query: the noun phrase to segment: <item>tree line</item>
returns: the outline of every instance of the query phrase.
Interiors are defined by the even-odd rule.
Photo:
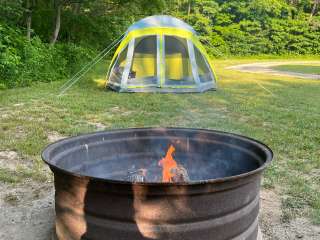
[[[28,85],[35,81],[52,81],[65,78],[76,71],[83,63],[91,59],[95,54],[121,35],[132,23],[146,16],[157,14],[163,14],[175,16],[185,21],[194,27],[210,54],[217,57],[231,55],[238,55],[242,56],[268,54],[320,54],[320,0],[175,0],[32,0],[0,0],[0,88]]]

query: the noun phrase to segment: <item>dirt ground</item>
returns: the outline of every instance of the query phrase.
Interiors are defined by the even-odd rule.
[[[263,190],[261,193],[261,200],[260,221],[260,225],[262,229],[263,235],[263,240],[290,240],[294,239],[315,240],[320,240],[320,226],[312,225],[310,221],[306,218],[298,218],[293,220],[288,223],[283,223],[281,220],[282,211],[281,210],[281,200],[279,196],[275,191],[267,190]]]
[[[0,182],[0,240],[51,240],[54,227],[54,192],[53,183],[49,181],[42,183],[29,181],[16,185],[11,185]],[[320,226],[314,226],[305,218],[299,218],[287,223],[281,223],[281,200],[279,196],[275,191],[267,190],[261,191],[261,204],[260,223],[264,240],[290,240],[294,239],[315,240],[320,239]],[[5,162],[9,157],[16,166],[12,165],[9,166],[12,171],[17,166],[21,164],[21,160],[15,152],[11,151],[2,151],[0,154],[0,162]]]
[[[53,183],[49,181],[41,183],[30,180],[27,180],[22,183],[16,184],[9,184],[0,182],[0,240],[48,240],[52,234],[54,223],[54,194]],[[5,150],[7,151],[0,151],[0,166],[13,172],[18,170],[31,168],[32,164],[30,160],[24,158],[14,151]],[[45,167],[44,171],[49,174],[49,169]]]
[[[0,186],[0,240],[46,240],[51,239],[54,223],[54,192],[52,183],[44,183],[42,184],[30,182],[14,187],[1,183]]]

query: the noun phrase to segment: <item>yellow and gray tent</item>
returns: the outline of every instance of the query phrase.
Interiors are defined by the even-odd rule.
[[[111,63],[107,77],[107,86],[117,91],[124,92],[202,92],[207,90],[216,88],[216,78],[211,64],[208,55],[198,39],[195,31],[191,26],[176,18],[168,16],[150,16],[139,21],[130,26],[115,53]]]

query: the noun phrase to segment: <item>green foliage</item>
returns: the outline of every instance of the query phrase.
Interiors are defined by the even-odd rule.
[[[24,9],[23,8],[23,0],[16,0],[12,1],[6,0],[0,0],[0,21],[4,21],[8,22],[12,24],[16,24],[18,23],[20,18],[22,17]]]
[[[145,16],[152,15],[164,8],[164,0],[158,0],[153,1],[143,0],[97,0],[93,1],[89,0],[70,1],[64,0],[41,0],[33,1],[19,0],[15,1],[7,0],[0,0],[0,89],[22,86],[27,86],[34,82],[49,82],[67,78],[73,74],[93,57],[97,51],[103,49],[120,36],[126,29],[130,25],[137,20]],[[58,2],[62,6],[61,19],[61,26],[59,33],[57,44],[53,45],[48,45],[53,32],[55,24],[55,7]],[[31,37],[28,41],[26,37],[27,29],[27,16],[32,16]]]
[[[287,1],[281,0],[232,0],[228,1],[218,0],[213,1],[201,0],[187,1],[175,1],[177,6],[173,7],[172,5],[167,6],[169,14],[182,18],[194,27],[201,37],[202,41],[210,44],[206,44],[209,53],[216,56],[227,55],[245,55],[276,54],[280,55],[297,54],[319,54],[320,46],[320,18],[316,16],[312,22],[308,22],[311,9],[311,1],[298,1],[296,5],[290,5]],[[189,3],[191,7],[190,13],[188,13]]]
[[[309,17],[313,7],[313,1],[307,0],[294,1],[284,0],[174,0],[167,1],[163,0],[81,0],[77,1],[59,0],[14,0],[0,0],[0,89],[11,87],[29,85],[33,82],[48,82],[66,78],[76,71],[98,51],[103,49],[120,36],[134,22],[146,16],[157,14],[166,14],[175,16],[189,23],[199,34],[200,39],[206,47],[210,55],[221,57],[230,55],[245,56],[266,54],[283,55],[307,55],[320,54],[320,26],[319,5],[312,19]],[[56,24],[56,7],[58,3],[61,8],[61,24],[56,44],[49,46]],[[27,27],[28,17],[31,22],[30,28]],[[27,32],[31,34],[30,40],[27,39]]]
[[[258,19],[261,21],[263,21],[269,18],[269,17],[274,18],[281,18],[288,15],[288,6],[284,1],[278,0],[250,0],[249,3],[247,10],[249,14],[249,18],[254,19]]]
[[[32,38],[29,42],[21,33],[21,31],[16,28],[11,27],[4,24],[0,24],[0,88],[8,88],[20,86],[27,86],[34,82],[49,82],[64,79],[80,66],[86,62],[93,56],[93,52],[85,48],[72,44],[58,44],[54,46],[50,46],[46,43],[44,43],[37,37]]]

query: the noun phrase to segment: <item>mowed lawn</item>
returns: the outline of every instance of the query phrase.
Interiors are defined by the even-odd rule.
[[[298,73],[309,74],[319,75],[320,77],[320,64],[319,66],[315,65],[281,65],[273,67],[273,69],[281,71],[286,71]]]
[[[240,72],[224,69],[228,66],[258,61],[253,59],[247,60],[230,59],[232,60],[213,60],[218,77],[218,90],[199,94],[125,94],[103,89],[98,83],[102,81],[107,70],[106,66],[101,64],[62,97],[57,97],[62,82],[43,83],[30,87],[0,91],[0,151],[9,150],[16,151],[25,159],[32,160],[32,168],[28,170],[23,169],[11,170],[4,165],[0,166],[0,180],[12,184],[20,184],[27,180],[42,181],[52,177],[43,172],[43,164],[40,157],[41,150],[49,143],[49,134],[57,134],[63,136],[72,136],[97,130],[103,127],[110,129],[134,127],[167,126],[205,128],[222,130],[245,135],[263,141],[273,149],[275,157],[273,162],[264,175],[263,187],[273,189],[282,196],[282,220],[286,221],[302,215],[309,217],[315,223],[320,224],[320,80],[311,80]]]

